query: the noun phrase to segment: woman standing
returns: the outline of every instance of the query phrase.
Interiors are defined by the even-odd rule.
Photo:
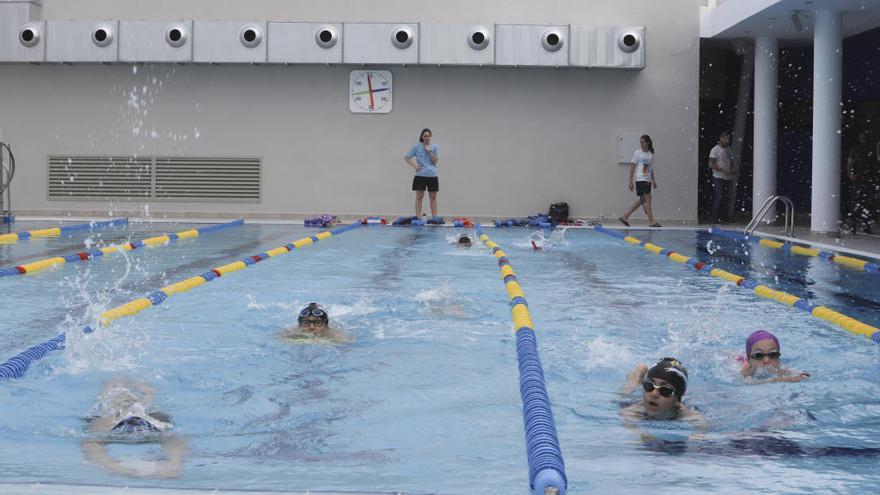
[[[432,133],[430,129],[426,128],[420,133],[419,143],[415,144],[407,154],[403,160],[416,171],[411,190],[416,191],[415,208],[416,217],[421,218],[422,210],[422,204],[425,190],[429,192],[429,197],[432,219],[437,217],[437,193],[439,189],[437,166],[439,159],[439,146],[431,143]]]
[[[649,135],[641,135],[640,140],[640,149],[635,151],[631,163],[628,185],[630,191],[635,191],[638,197],[630,206],[624,215],[618,219],[625,225],[629,227],[628,218],[641,204],[645,210],[650,227],[662,227],[654,220],[651,201],[651,190],[657,188],[653,167],[654,161],[654,152],[652,140]]]

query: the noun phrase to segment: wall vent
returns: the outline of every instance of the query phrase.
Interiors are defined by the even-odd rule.
[[[112,199],[133,200],[227,202],[259,202],[261,187],[261,160],[257,158],[207,157],[107,157],[85,156],[49,156],[49,200],[108,200]]]
[[[151,178],[152,159],[148,157],[105,157],[87,156],[69,157],[49,156],[49,199],[91,199],[95,200],[121,198],[142,199],[151,197]]]
[[[155,159],[155,199],[218,200],[260,200],[261,164],[260,159],[252,158],[159,157]]]

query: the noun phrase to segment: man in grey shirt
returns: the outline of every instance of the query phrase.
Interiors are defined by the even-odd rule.
[[[713,187],[712,222],[721,222],[725,220],[721,217],[722,205],[726,205],[734,199],[730,197],[732,192],[732,180],[734,176],[733,163],[733,157],[730,148],[731,137],[729,131],[724,131],[719,135],[718,144],[711,149],[708,162],[713,175]]]

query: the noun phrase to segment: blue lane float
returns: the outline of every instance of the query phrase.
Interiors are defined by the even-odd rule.
[[[123,226],[128,224],[128,218],[120,218],[104,221],[96,221],[73,225],[19,232],[0,235],[0,243],[5,244],[17,242],[17,241],[29,239],[33,237],[56,237],[68,233],[84,230],[99,230],[115,226]]]
[[[133,250],[148,246],[152,247],[163,246],[181,239],[198,237],[202,234],[218,231],[227,228],[244,224],[243,218],[229,222],[201,227],[130,242],[77,253],[40,260],[17,266],[0,269],[0,277],[34,273],[60,264],[76,262],[85,262],[100,256],[127,250]]]
[[[481,225],[476,225],[476,231],[484,245],[490,248],[497,261],[508,295],[516,336],[517,353],[520,376],[520,388],[523,412],[530,486],[535,495],[544,495],[547,488],[555,488],[560,495],[565,495],[567,488],[567,478],[549,397],[546,388],[543,369],[538,352],[536,338],[526,299],[515,273],[505,252],[484,233]]]
[[[123,316],[130,316],[146,308],[160,304],[173,294],[190,290],[195,287],[231,272],[240,270],[255,263],[331,237],[361,226],[360,222],[351,225],[320,233],[253,256],[243,258],[238,261],[216,268],[205,273],[165,287],[143,298],[137,299],[126,304],[102,313],[99,319],[100,328],[107,326],[113,321]],[[9,379],[22,378],[32,363],[44,357],[52,351],[63,349],[67,334],[63,333],[50,340],[30,348],[0,364],[0,379]],[[81,331],[86,334],[94,333],[95,328],[86,325]],[[197,232],[186,234],[186,236],[197,236]]]

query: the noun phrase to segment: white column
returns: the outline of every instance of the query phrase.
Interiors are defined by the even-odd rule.
[[[815,14],[814,55],[812,180],[811,211],[811,232],[835,232],[839,231],[840,185],[840,176],[842,73],[842,14],[837,12],[819,10]]]
[[[776,194],[777,174],[777,113],[778,55],[778,40],[770,37],[758,37],[755,41],[754,115],[753,136],[754,147],[752,217],[756,215],[766,199]],[[768,222],[775,218],[775,206],[764,216]]]

